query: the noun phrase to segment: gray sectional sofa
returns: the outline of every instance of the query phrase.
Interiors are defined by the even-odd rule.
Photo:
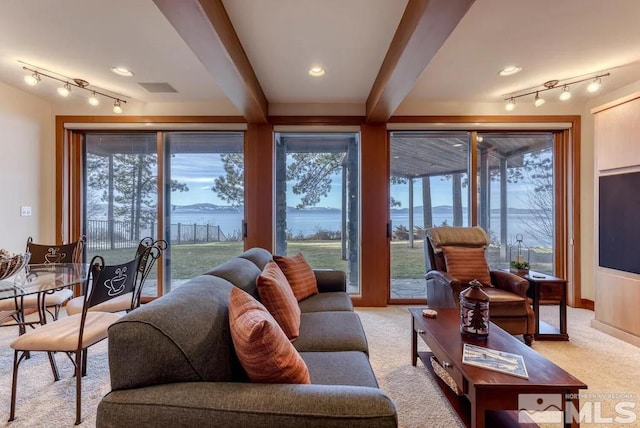
[[[126,315],[109,329],[109,361],[112,391],[104,397],[98,407],[97,427],[161,426],[184,427],[207,426],[230,427],[397,427],[397,417],[394,403],[379,387],[369,361],[367,340],[359,318],[346,291],[345,273],[338,271],[315,271],[320,293],[299,302],[302,313],[299,338],[293,343],[310,370],[311,385],[249,383],[235,353],[229,329],[228,298],[233,286],[239,287],[258,298],[256,279],[271,256],[265,249],[253,248],[179,287],[166,295]]]

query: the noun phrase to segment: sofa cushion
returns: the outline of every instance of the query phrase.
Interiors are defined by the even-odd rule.
[[[217,276],[226,280],[245,291],[257,299],[259,299],[259,295],[256,286],[256,278],[261,273],[261,269],[256,266],[252,261],[242,258],[235,257],[229,260],[209,271],[205,274]]]
[[[302,313],[315,312],[340,311],[353,311],[354,309],[351,299],[347,293],[341,292],[326,292],[313,295],[303,300],[298,302],[300,309]]]
[[[293,341],[299,336],[300,316],[300,310],[298,303],[284,274],[275,262],[269,261],[266,265],[262,273],[257,277],[257,286],[261,301],[278,323],[288,338]]]
[[[357,312],[337,311],[335,312],[319,312],[305,313],[301,314],[300,335],[293,344],[299,352],[351,351],[359,351],[368,354],[368,346],[364,330]]]
[[[366,354],[358,351],[342,351],[338,352],[301,352],[300,354],[308,367],[310,378],[312,384],[335,385],[342,385],[363,386],[377,388],[379,387],[374,373]]]
[[[297,300],[300,301],[319,292],[315,275],[311,267],[301,253],[299,253],[293,257],[289,257],[274,255],[273,258],[285,275],[290,285]]]
[[[246,259],[253,262],[260,270],[263,270],[265,266],[268,261],[272,260],[272,256],[270,252],[265,249],[257,247],[255,247],[246,251],[237,257]]]
[[[468,283],[474,279],[476,279],[483,284],[487,285],[491,284],[491,279],[487,262],[485,256],[485,249],[481,247],[470,248],[466,247],[444,246],[442,248],[444,255],[448,274],[464,283]]]
[[[310,383],[309,373],[306,365],[275,320],[268,312],[265,307],[244,291],[234,288],[231,292],[229,300],[229,318],[232,338],[238,357],[250,380],[259,383],[299,383],[306,384]]]

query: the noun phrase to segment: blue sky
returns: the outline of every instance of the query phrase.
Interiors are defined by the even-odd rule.
[[[171,155],[172,178],[188,185],[189,192],[172,192],[172,205],[184,205],[207,202],[218,205],[228,205],[222,200],[211,189],[214,184],[215,177],[225,174],[218,154],[180,154]],[[452,205],[451,190],[451,181],[434,178],[431,183],[432,206]],[[337,173],[332,179],[332,192],[317,205],[320,207],[341,208],[341,177]],[[523,205],[519,195],[527,191],[529,185],[523,181],[518,183],[509,183],[508,196],[509,206],[522,209]],[[409,193],[408,184],[398,184],[391,187],[391,195],[397,200],[401,202],[401,208],[407,208],[409,204]],[[414,185],[414,206],[422,206],[422,194],[420,180],[415,180]],[[300,202],[300,197],[290,191],[292,185],[288,185],[287,205],[294,206]],[[493,182],[492,187],[492,204],[495,208],[499,206],[498,182]],[[467,191],[463,188],[463,205],[467,206]]]

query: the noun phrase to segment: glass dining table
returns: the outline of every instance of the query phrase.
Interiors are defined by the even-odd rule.
[[[84,283],[87,279],[89,268],[88,264],[70,263],[54,263],[52,264],[38,264],[28,265],[20,272],[8,279],[0,281],[0,300],[11,299],[15,300],[15,313],[19,314],[18,319],[22,322],[21,334],[25,325],[39,323],[46,323],[46,295],[67,287],[72,287]],[[37,295],[37,308],[39,317],[38,321],[26,322],[21,309],[23,307],[22,302],[24,298],[32,295]]]

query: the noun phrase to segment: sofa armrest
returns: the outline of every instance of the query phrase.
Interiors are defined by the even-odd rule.
[[[313,269],[317,283],[319,293],[328,292],[347,292],[346,276],[346,272],[340,270],[326,269]]]
[[[304,427],[364,427],[397,428],[397,413],[393,402],[381,389],[366,387],[323,385],[262,384],[216,382],[190,382],[161,385],[149,387],[111,392],[103,398],[98,407],[97,416],[97,427],[162,426],[176,426],[177,420],[181,426],[267,427],[291,428]]]
[[[526,298],[526,293],[530,283],[527,280],[509,272],[495,270],[497,271],[490,271],[492,284],[496,287]]]

